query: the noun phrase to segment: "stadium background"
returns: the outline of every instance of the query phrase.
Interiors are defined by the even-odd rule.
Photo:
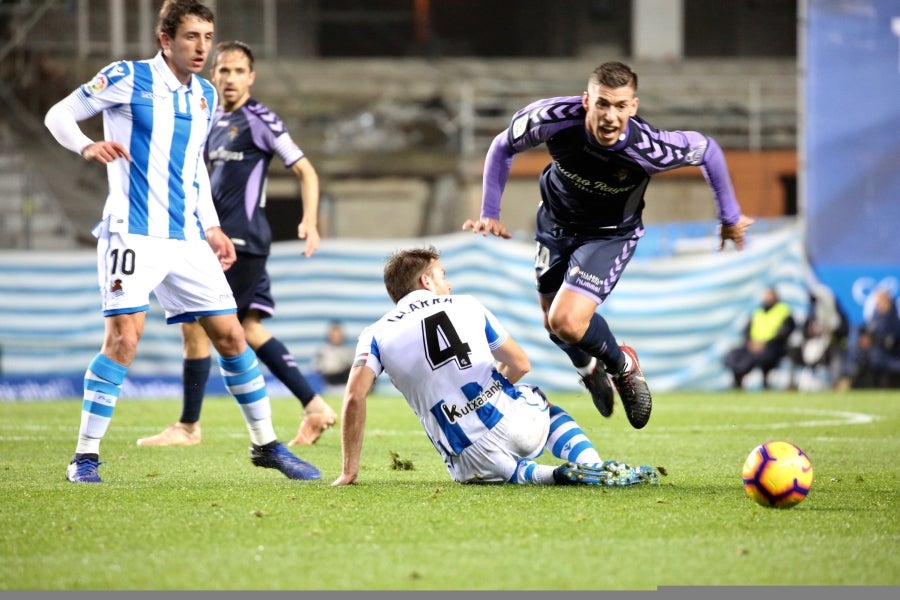
[[[542,2],[389,1],[383,2],[272,0],[250,3],[217,1],[217,38],[238,37],[257,47],[259,76],[253,93],[281,113],[323,177],[322,250],[307,262],[282,229],[271,262],[278,313],[270,327],[306,365],[330,318],[343,319],[351,336],[388,308],[379,275],[384,256],[400,246],[434,243],[441,248],[456,291],[477,293],[508,325],[533,357],[533,381],[550,389],[578,390],[577,378],[542,330],[531,281],[530,223],[541,153],[519,157],[504,204],[504,220],[516,230],[515,240],[505,241],[455,233],[463,219],[477,213],[481,160],[489,137],[504,127],[513,110],[536,97],[577,93],[598,59],[619,58],[632,63],[641,76],[641,112],[659,127],[702,129],[725,145],[744,212],[760,218],[746,252],[716,253],[712,201],[698,172],[657,179],[648,193],[648,235],[604,311],[622,341],[638,346],[652,389],[722,389],[730,382],[720,363],[765,286],[775,284],[801,320],[805,315],[808,285],[817,277],[833,288],[854,324],[860,322],[867,296],[876,284],[900,287],[900,244],[892,231],[900,221],[898,153],[900,65],[900,0],[749,0],[719,4],[713,0],[574,1],[548,12]],[[104,173],[57,148],[39,122],[48,105],[114,58],[150,56],[154,1],[19,1],[0,4],[7,33],[0,51],[2,117],[0,129],[0,399],[79,397],[82,370],[102,340],[93,251],[85,233],[100,211]],[[154,304],[125,396],[179,395],[180,337]],[[277,224],[296,222],[296,187],[274,165],[269,192],[270,210]]]

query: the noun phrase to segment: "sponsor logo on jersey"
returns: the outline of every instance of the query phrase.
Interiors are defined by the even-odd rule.
[[[454,423],[466,415],[476,410],[482,406],[488,403],[488,400],[503,390],[503,385],[500,381],[494,380],[491,386],[483,391],[477,396],[461,406],[455,404],[449,405],[445,403],[441,403],[441,410],[450,423]]]
[[[614,187],[603,181],[598,180],[594,181],[590,179],[569,171],[562,167],[558,161],[555,165],[559,173],[578,189],[596,194],[615,195],[628,192],[635,188],[634,184],[620,187]],[[627,171],[622,170],[614,175],[617,179],[622,173],[627,178]]]
[[[242,161],[244,157],[243,152],[228,151],[222,146],[221,146],[209,152],[209,159],[212,161]]]
[[[570,271],[570,278],[574,279],[574,284],[592,291],[596,293],[600,293],[603,280],[597,275],[577,269],[579,270]]]
[[[168,100],[169,96],[165,96],[156,94],[150,91],[142,91],[139,95],[143,98],[151,100],[162,101]]]

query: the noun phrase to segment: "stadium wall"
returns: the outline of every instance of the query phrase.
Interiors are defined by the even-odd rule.
[[[680,232],[664,226],[650,227],[634,259],[602,311],[621,342],[636,346],[652,390],[714,390],[728,388],[731,378],[720,362],[725,352],[738,341],[746,317],[757,304],[763,288],[773,284],[794,307],[799,320],[805,315],[810,270],[803,254],[799,225],[794,223],[752,235],[744,252],[718,251],[713,224],[680,225]],[[433,243],[439,248],[455,293],[473,293],[498,315],[530,355],[534,367],[526,379],[550,391],[578,391],[581,384],[565,356],[548,339],[543,329],[532,280],[533,242],[460,233],[430,238],[386,240],[324,240],[313,258],[304,259],[300,242],[276,243],[269,264],[278,313],[267,325],[293,351],[301,367],[307,370],[315,348],[322,342],[328,321],[339,318],[351,339],[391,307],[380,278],[385,258],[396,249]],[[96,283],[95,252],[82,250],[70,252],[0,252],[0,342],[2,349],[0,400],[80,398],[83,370],[102,344],[103,326]],[[123,397],[180,397],[181,343],[179,328],[166,325],[162,310],[153,298],[138,356],[129,371]],[[210,377],[209,393],[224,393],[219,376]],[[287,394],[279,382],[270,379],[272,396]],[[377,385],[385,393],[394,390],[384,376]]]

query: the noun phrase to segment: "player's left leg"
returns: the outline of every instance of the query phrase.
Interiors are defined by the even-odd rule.
[[[291,479],[317,479],[322,476],[318,469],[295,456],[277,439],[271,417],[271,406],[265,382],[256,355],[247,343],[243,328],[236,314],[236,306],[230,287],[210,246],[204,241],[183,243],[182,259],[156,291],[160,303],[166,310],[168,323],[174,323],[197,319],[219,356],[218,360],[225,387],[235,398],[247,425],[252,443],[250,454],[253,465],[276,469]]]
[[[315,443],[325,430],[333,426],[337,420],[337,414],[311,386],[299,368],[293,355],[281,341],[275,337],[263,326],[262,319],[274,316],[275,304],[271,291],[271,285],[264,260],[255,256],[252,261],[242,258],[240,262],[247,264],[246,270],[256,270],[252,295],[240,296],[241,299],[246,298],[246,305],[239,304],[239,313],[248,343],[254,350],[260,360],[278,380],[282,382],[301,403],[304,413],[296,437],[288,445],[310,445]],[[229,279],[234,290],[236,284],[233,279]]]

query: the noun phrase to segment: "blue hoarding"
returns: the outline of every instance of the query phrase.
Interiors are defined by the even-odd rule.
[[[867,296],[878,285],[890,286],[896,294],[900,289],[900,104],[900,0],[805,0],[801,52],[805,79],[802,171],[806,222],[806,251],[817,276],[832,288],[853,323],[861,324]]]

